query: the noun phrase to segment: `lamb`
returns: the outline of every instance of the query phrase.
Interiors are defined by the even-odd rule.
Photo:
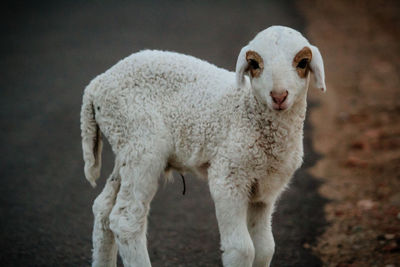
[[[81,115],[82,144],[86,178],[93,186],[100,174],[102,142],[102,134],[108,139],[115,154],[115,165],[102,193],[94,200],[93,266],[115,266],[118,248],[125,266],[151,266],[146,244],[147,218],[151,201],[157,191],[159,175],[175,170],[181,173],[191,172],[207,181],[215,206],[221,240],[222,260],[224,266],[269,266],[274,252],[274,241],[271,229],[271,218],[276,200],[289,182],[293,174],[302,164],[303,150],[303,126],[306,110],[306,97],[312,72],[316,88],[326,91],[323,61],[318,48],[310,44],[298,31],[282,26],[272,26],[261,32],[241,50],[237,60],[236,72],[231,72],[190,56],[169,52],[145,50],[131,55],[91,81],[84,91]]]

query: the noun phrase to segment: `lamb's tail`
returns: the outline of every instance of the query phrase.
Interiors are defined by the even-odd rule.
[[[84,162],[85,162],[84,170],[86,178],[94,188],[96,185],[96,179],[98,179],[100,175],[101,163],[101,155],[103,144],[100,130],[98,125],[95,119],[95,110],[93,104],[92,95],[90,91],[90,88],[86,88],[83,96],[83,100],[81,112],[81,129],[82,145]]]

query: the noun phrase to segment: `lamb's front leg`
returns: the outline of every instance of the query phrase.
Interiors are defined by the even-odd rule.
[[[275,245],[271,225],[271,216],[273,209],[273,203],[268,203],[259,201],[261,202],[249,203],[248,212],[248,227],[255,249],[255,259],[252,267],[266,267],[270,265],[274,252]]]
[[[254,259],[254,247],[249,233],[247,227],[247,215],[248,199],[245,186],[234,184],[238,182],[234,177],[216,177],[209,172],[209,183],[211,194],[215,203],[216,214],[220,233],[223,266],[228,267],[251,267]]]

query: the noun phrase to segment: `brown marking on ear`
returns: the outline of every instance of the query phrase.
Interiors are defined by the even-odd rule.
[[[250,71],[252,77],[259,77],[261,74],[264,68],[264,63],[262,57],[256,52],[251,50],[246,52],[246,59],[248,63],[248,67],[247,67],[246,71]]]
[[[293,60],[293,64],[291,64],[295,67],[298,74],[300,78],[306,78],[310,69],[309,65],[312,59],[312,53],[310,48],[308,47],[304,47],[296,54]],[[302,60],[306,60],[306,66],[303,68],[300,67],[299,64]]]

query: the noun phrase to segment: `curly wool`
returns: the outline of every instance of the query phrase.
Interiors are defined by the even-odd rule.
[[[193,57],[171,52],[145,50],[127,57],[103,74],[94,79],[85,89],[83,106],[87,108],[83,114],[85,120],[93,121],[90,109],[94,109],[95,121],[110,143],[115,155],[129,142],[145,142],[147,136],[162,136],[169,145],[169,165],[182,172],[188,171],[203,174],[201,168],[210,163],[219,150],[233,157],[239,168],[247,168],[247,164],[263,173],[261,177],[272,171],[284,171],[291,174],[301,163],[302,152],[302,129],[306,110],[305,95],[288,113],[282,114],[273,112],[258,102],[252,93],[249,81],[241,89],[236,86],[235,74]],[[91,183],[97,178],[99,173],[86,176]],[[83,139],[87,136],[83,130]],[[255,174],[256,180],[260,176]]]

